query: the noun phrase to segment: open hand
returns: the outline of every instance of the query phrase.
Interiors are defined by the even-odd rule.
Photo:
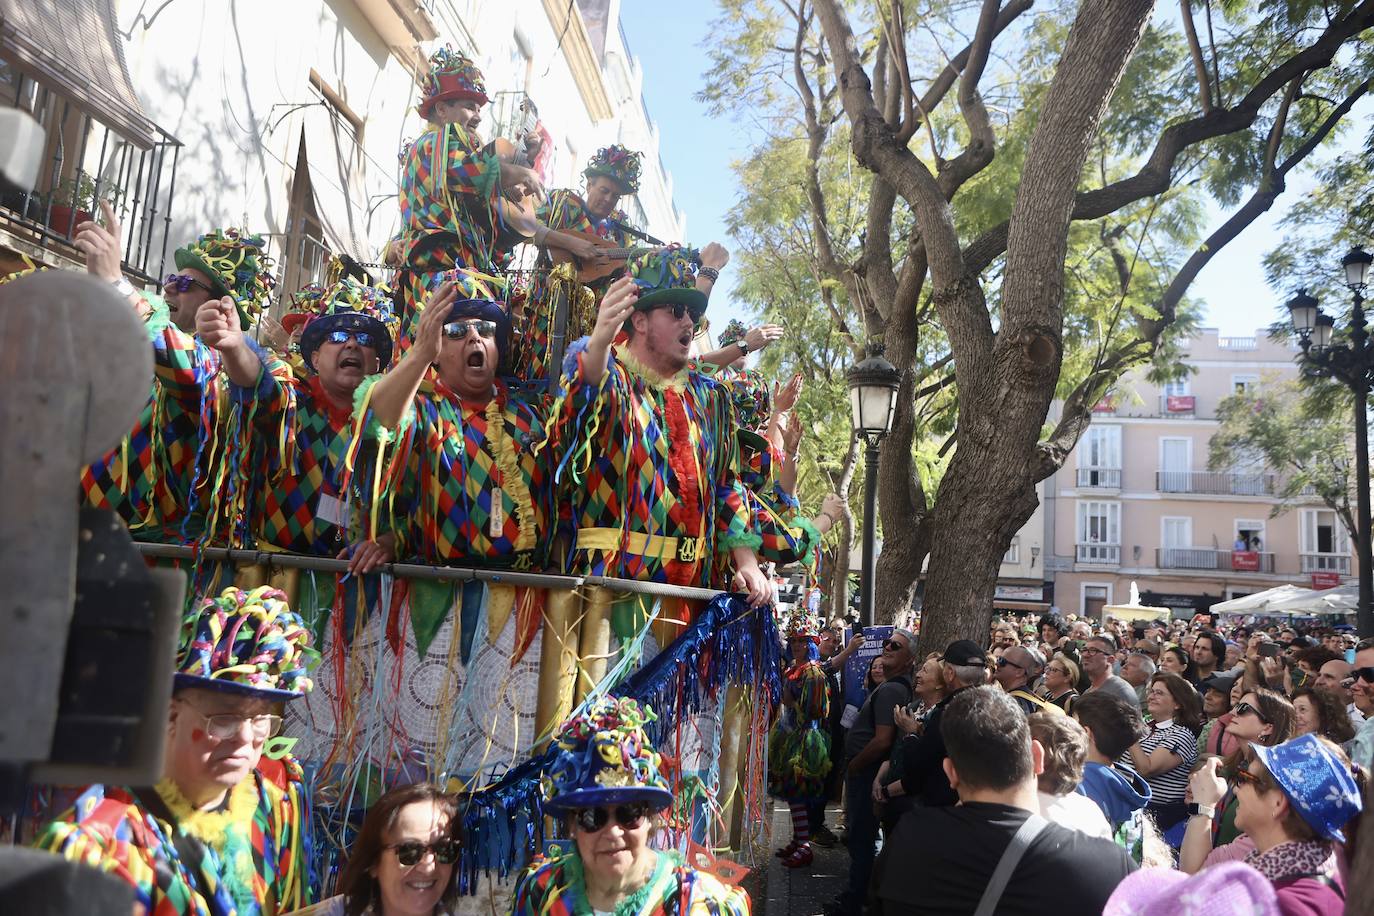
[[[452,304],[456,299],[457,294],[455,285],[450,282],[444,282],[430,292],[421,313],[412,347],[419,358],[432,363],[438,358],[442,342],[443,327],[447,323]]]
[[[639,295],[639,289],[631,277],[622,277],[609,287],[599,306],[596,323],[588,343],[602,347],[609,347],[624,324],[633,312]]]
[[[100,200],[99,204],[105,223],[104,227],[93,221],[82,222],[76,228],[73,244],[86,255],[87,271],[90,275],[113,283],[122,278],[120,244],[121,226],[109,201]]]

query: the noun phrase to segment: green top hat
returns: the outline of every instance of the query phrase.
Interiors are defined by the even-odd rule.
[[[250,235],[231,228],[207,233],[193,243],[175,251],[174,259],[178,269],[196,269],[209,277],[212,293],[217,297],[230,296],[238,308],[241,321],[245,327],[258,317],[266,306],[275,286],[275,279],[272,275],[273,262],[266,252],[266,240],[260,236]]]
[[[700,321],[707,309],[707,296],[695,288],[696,270],[700,262],[697,250],[675,246],[649,251],[632,258],[627,265],[627,272],[641,292],[635,306],[637,310],[647,311],[654,306],[677,303],[685,304],[694,320]]]

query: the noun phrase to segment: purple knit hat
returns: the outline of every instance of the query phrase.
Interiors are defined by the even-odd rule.
[[[1280,916],[1281,912],[1272,884],[1254,868],[1241,862],[1228,862],[1206,867],[1192,876],[1172,869],[1162,868],[1141,869],[1128,876],[1119,884],[1104,908],[1103,916]]]

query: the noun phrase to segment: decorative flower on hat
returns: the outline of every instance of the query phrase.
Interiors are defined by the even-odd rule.
[[[619,185],[623,193],[632,194],[637,192],[640,186],[642,154],[617,144],[613,144],[598,150],[589,160],[584,172],[585,177],[603,176],[611,179]]]
[[[637,801],[651,802],[661,808],[672,803],[672,793],[660,771],[661,759],[647,738],[643,727],[656,718],[651,709],[639,705],[634,699],[603,696],[592,702],[585,712],[568,720],[555,740],[553,761],[546,768],[542,779],[547,809],[554,812]]]
[[[801,608],[796,608],[789,615],[784,628],[784,635],[786,639],[808,639],[815,640],[819,638],[820,624],[816,616]]]
[[[453,100],[467,100],[485,104],[489,101],[483,75],[472,60],[447,45],[432,53],[429,62],[430,66],[422,84],[423,99],[419,107],[419,114],[428,121],[437,102]]]
[[[307,367],[313,370],[313,355],[329,334],[337,330],[351,330],[371,333],[375,339],[374,346],[382,369],[390,364],[394,338],[400,324],[387,289],[362,284],[350,277],[342,277],[327,287],[307,287],[297,294],[305,302],[314,301],[314,313],[307,322],[300,338],[300,349]]]
[[[266,306],[277,284],[273,274],[274,262],[266,254],[266,238],[230,228],[207,233],[191,244],[176,250],[174,260],[179,269],[197,269],[209,278],[213,295],[230,296],[238,307],[241,320],[245,326],[256,320]]]
[[[198,687],[270,699],[293,699],[309,692],[314,686],[307,673],[320,659],[319,653],[310,647],[311,635],[300,616],[291,610],[282,591],[265,586],[247,592],[231,586],[216,597],[208,597],[184,616],[174,684],[179,688]]]
[[[635,305],[637,310],[649,310],[650,306],[675,303],[681,303],[687,306],[694,320],[700,321],[706,310],[707,300],[705,294],[695,288],[697,266],[700,262],[698,250],[674,245],[665,248],[646,251],[628,259],[626,273],[641,291]]]

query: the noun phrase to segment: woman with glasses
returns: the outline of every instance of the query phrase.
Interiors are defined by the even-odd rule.
[[[545,769],[546,812],[562,819],[572,841],[568,852],[534,862],[520,878],[515,889],[511,916],[591,916],[597,914],[700,916],[749,916],[750,902],[745,890],[726,886],[711,875],[683,864],[677,852],[650,848],[657,815],[673,803],[673,795],[660,771],[660,759],[643,729],[655,716],[629,698],[601,697],[584,712],[565,723],[555,742],[552,761]]]
[[[1187,788],[1189,770],[1196,756],[1196,736],[1201,726],[1201,702],[1195,690],[1179,674],[1159,673],[1152,679],[1146,695],[1146,705],[1152,719],[1150,732],[1130,748],[1129,755],[1133,767],[1150,784],[1151,800],[1148,809],[1168,842],[1170,829],[1183,822],[1187,815],[1184,797]],[[1170,845],[1177,847],[1180,840],[1174,840]]]
[[[1308,733],[1269,748],[1255,743],[1248,749],[1232,776],[1238,801],[1237,825],[1244,833],[1241,840],[1215,851],[1201,867],[1205,870],[1221,862],[1241,859],[1269,880],[1277,894],[1280,912],[1288,916],[1339,916],[1347,911],[1344,878],[1355,839],[1369,774],[1351,762],[1336,745]],[[1195,796],[1215,800],[1226,788],[1227,783],[1214,757],[1192,780]]]
[[[1075,688],[1079,680],[1080,674],[1078,665],[1063,653],[1057,653],[1045,668],[1042,684],[1042,692],[1045,699],[1067,712],[1071,712],[1071,706],[1079,695]]]
[[[434,785],[421,783],[395,787],[373,802],[351,847],[338,884],[339,894],[306,911],[311,916],[449,916],[456,911],[460,818],[455,800]]]

